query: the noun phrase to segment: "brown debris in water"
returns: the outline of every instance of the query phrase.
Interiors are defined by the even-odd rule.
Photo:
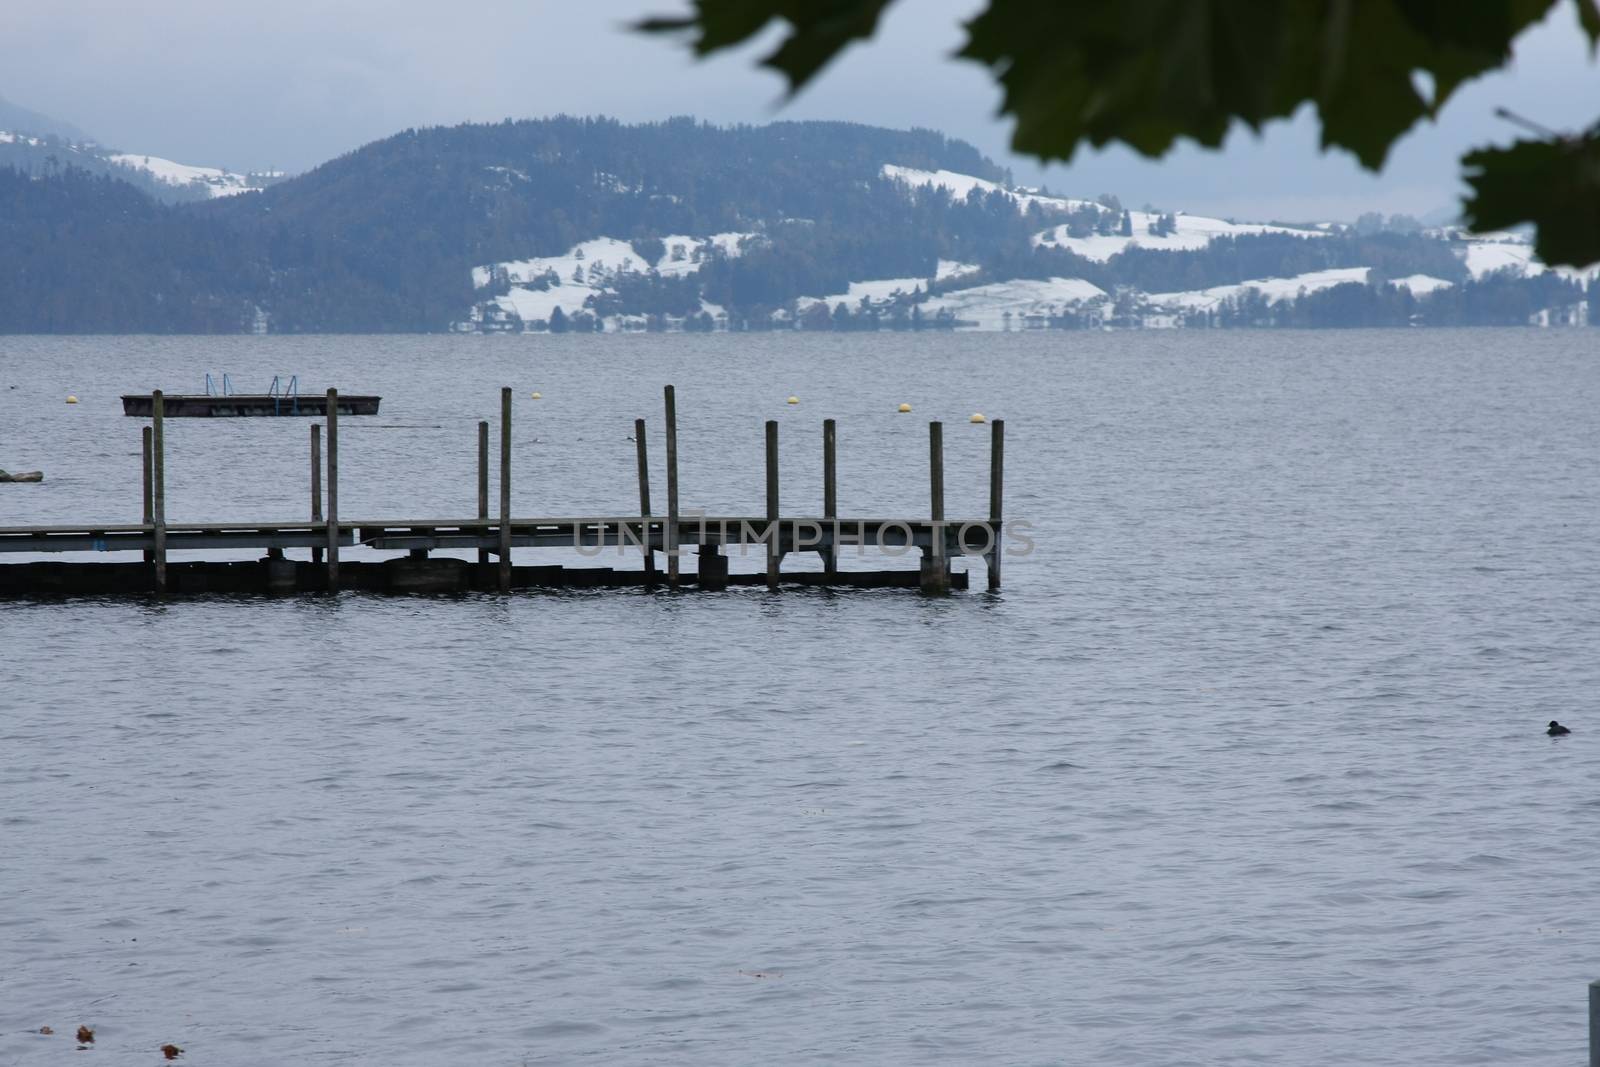
[[[175,1060],[182,1055],[184,1050],[174,1044],[169,1043],[161,1046],[160,1050],[168,1061]]]
[[[49,1036],[54,1034],[53,1028],[47,1025],[46,1025],[39,1028],[38,1032],[42,1035]]]
[[[76,1037],[77,1041],[85,1045],[93,1044],[95,1038],[94,1031],[85,1025],[80,1025],[77,1030]]]

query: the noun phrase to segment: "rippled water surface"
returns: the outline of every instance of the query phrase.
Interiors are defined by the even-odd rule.
[[[0,486],[0,525],[138,518],[138,421],[120,416],[120,391],[195,391],[211,369],[257,389],[278,372],[384,396],[382,416],[341,422],[341,512],[350,517],[462,516],[474,508],[474,421],[495,416],[499,384],[517,387],[515,511],[520,515],[626,513],[637,507],[631,420],[650,415],[660,484],[659,385],[679,387],[685,506],[750,513],[762,504],[761,420],[782,421],[785,510],[817,510],[821,418],[838,417],[843,512],[918,515],[926,508],[926,419],[946,419],[949,513],[981,514],[987,498],[987,433],[968,413],[1007,418],[1007,513],[1035,524],[1036,553],[1008,560],[1005,590],[929,601],[904,592],[557,593],[456,597],[0,603],[0,1064],[81,1063],[70,1033],[93,1025],[99,1062],[154,1063],[169,1040],[194,1064],[949,1063],[1573,1064],[1583,1059],[1585,983],[1599,976],[1600,746],[1600,332],[1350,332],[1309,334],[0,340],[0,467],[46,470],[44,484]],[[172,519],[299,519],[307,513],[306,419],[169,423]],[[1570,738],[1543,736],[1550,718],[1572,723]]]

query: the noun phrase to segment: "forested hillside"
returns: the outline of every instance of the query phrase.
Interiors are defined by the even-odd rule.
[[[1410,226],[1353,227],[1240,223],[1124,206],[1110,195],[1087,201],[1013,188],[1005,172],[968,145],[929,131],[892,131],[839,122],[722,128],[683,119],[631,126],[604,119],[551,119],[404,131],[257,192],[214,184],[208,201],[165,205],[129,183],[55,160],[48,168],[0,169],[0,332],[360,332],[473,330],[837,328],[1312,325],[1585,322],[1592,274],[1545,272],[1515,234],[1476,239]]]

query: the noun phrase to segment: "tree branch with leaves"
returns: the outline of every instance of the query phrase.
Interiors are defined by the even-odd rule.
[[[1308,102],[1315,107],[1323,148],[1347,149],[1367,170],[1380,171],[1394,143],[1420,121],[1433,118],[1463,83],[1508,64],[1515,39],[1557,7],[1571,7],[1592,51],[1600,40],[1600,0],[1076,0],[993,0],[965,26],[968,40],[957,55],[985,66],[1004,90],[1002,112],[1014,118],[1013,150],[1046,161],[1070,161],[1080,147],[1122,143],[1149,157],[1161,157],[1184,137],[1218,148],[1236,121],[1257,132],[1270,120],[1287,118]],[[1469,193],[1462,206],[1467,226],[1481,231],[1529,223],[1537,229],[1536,250],[1545,263],[1584,266],[1600,260],[1600,128],[1600,123],[1578,133],[1547,133],[1505,148],[1479,148],[1462,158]],[[688,15],[654,18],[638,24],[647,33],[689,33],[696,53],[705,56],[749,41],[776,20],[787,28],[779,44],[760,63],[782,74],[796,93],[851,43],[872,38],[891,0],[695,0]]]

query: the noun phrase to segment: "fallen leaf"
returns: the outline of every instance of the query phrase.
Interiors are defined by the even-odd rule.
[[[80,1025],[77,1030],[76,1039],[83,1044],[91,1044],[95,1041],[94,1031],[85,1025]]]
[[[166,1059],[170,1061],[176,1059],[183,1054],[183,1049],[171,1043],[161,1046],[160,1050]]]

